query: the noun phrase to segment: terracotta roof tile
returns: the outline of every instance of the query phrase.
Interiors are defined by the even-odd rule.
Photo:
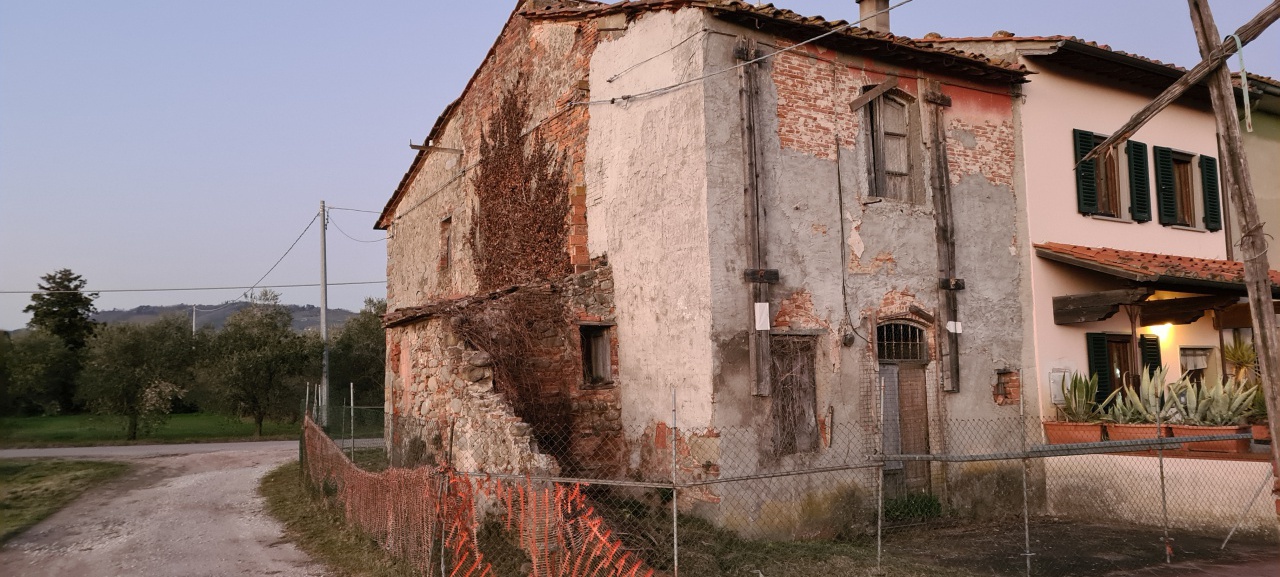
[[[927,37],[916,41],[931,44],[941,44],[961,42],[1009,42],[1030,41],[1071,42],[1105,50],[1120,55],[1125,56],[1148,63],[1166,67],[1174,71],[1185,73],[1188,69],[1174,64],[1132,53],[1114,49],[1111,46],[1073,36],[1060,35],[1040,36],[1005,36],[978,37]]]
[[[1050,242],[1033,245],[1040,256],[1056,260],[1072,260],[1093,264],[1092,268],[1141,282],[1176,279],[1236,284],[1243,284],[1244,267],[1242,262],[1133,251],[1109,248],[1099,248]],[[1270,270],[1270,282],[1280,288],[1280,271]]]

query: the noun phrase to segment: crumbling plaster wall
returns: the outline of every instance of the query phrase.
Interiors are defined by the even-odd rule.
[[[768,267],[780,269],[782,281],[773,287],[775,330],[782,302],[807,292],[814,326],[790,327],[829,329],[820,348],[819,406],[837,405],[837,421],[864,417],[854,410],[865,341],[845,350],[835,345],[843,309],[840,281],[841,251],[848,251],[848,307],[856,328],[870,311],[882,319],[906,312],[912,304],[936,315],[938,270],[930,162],[919,162],[926,195],[915,203],[868,197],[866,136],[860,129],[861,118],[846,108],[861,86],[881,82],[885,72],[900,74],[900,89],[919,99],[918,71],[895,69],[873,61],[807,47],[766,61],[758,134],[764,151],[763,186]],[[971,417],[1007,415],[991,402],[995,368],[1020,368],[1022,361],[1022,310],[1026,303],[1019,261],[1026,247],[1017,239],[1020,217],[1013,191],[1012,98],[994,93],[1001,87],[974,87],[955,79],[938,78],[953,103],[944,113],[957,241],[957,275],[967,281],[967,290],[960,292],[962,379],[960,393],[943,396],[948,415]],[[710,201],[712,235],[715,336],[719,344],[716,423],[728,426],[751,423],[761,415],[768,399],[750,398],[747,371],[723,366],[745,356],[745,332],[751,325],[748,289],[741,276],[746,264],[741,133],[737,78],[727,75],[708,83],[708,117],[722,120],[709,126],[708,146],[712,151]],[[709,70],[732,65],[733,37],[716,35],[708,48]],[[846,238],[842,239],[837,188],[844,188]],[[708,23],[733,36],[746,31],[714,20]],[[925,144],[933,127],[928,113],[920,118]],[[761,41],[778,47],[779,41],[758,36]],[[835,163],[837,136],[840,142],[839,166]]]
[[[866,338],[875,333],[872,319],[904,318],[925,326],[932,344],[943,330],[908,312],[913,305],[936,317],[940,307],[939,270],[928,141],[934,127],[927,103],[919,115],[922,156],[916,164],[924,195],[914,203],[868,197],[867,135],[847,106],[863,85],[880,83],[887,73],[900,75],[900,89],[920,101],[925,72],[891,67],[868,59],[807,47],[763,63],[757,132],[763,158],[761,190],[767,267],[780,270],[781,282],[770,289],[774,331],[818,331],[817,411],[821,426],[845,433],[822,440],[820,451],[777,458],[768,455],[771,398],[751,396],[747,333],[753,325],[750,290],[742,275],[747,266],[742,126],[738,76],[729,73],[705,82],[708,161],[708,196],[715,375],[714,427],[756,429],[761,436],[738,447],[725,440],[720,453],[738,457],[719,464],[725,476],[758,470],[822,464],[833,455],[876,450],[878,441],[871,424],[877,419],[876,362]],[[966,280],[967,289],[959,293],[961,378],[958,394],[941,391],[936,347],[927,372],[931,450],[944,453],[953,439],[965,438],[964,450],[977,451],[1001,441],[996,427],[984,438],[946,420],[1017,417],[1017,405],[997,406],[992,395],[997,369],[1020,370],[1029,357],[1023,316],[1030,302],[1022,274],[1026,257],[1025,224],[1013,187],[1014,172],[1012,100],[1000,86],[981,86],[957,79],[934,76],[953,103],[944,113],[957,242],[957,276]],[[707,73],[735,64],[733,49],[739,37],[756,38],[767,52],[790,43],[709,18],[706,25],[715,32],[707,42]],[[852,347],[841,347],[839,329],[846,305],[858,336]],[[944,467],[934,465],[934,491],[945,491]],[[842,295],[841,274],[846,275],[847,295]],[[844,215],[840,210],[839,189],[844,191]],[[842,271],[841,252],[847,257],[848,271]]]
[[[644,427],[656,421],[670,422],[672,393],[677,390],[680,419],[689,424],[710,422],[713,366],[710,342],[712,303],[706,205],[708,151],[704,146],[708,120],[703,113],[703,84],[694,84],[656,96],[592,105],[586,159],[588,246],[592,257],[606,254],[614,273],[622,411],[627,426]],[[703,40],[698,38],[623,73],[628,68],[683,41],[704,26],[700,9],[642,13],[629,23],[625,32],[602,38],[591,59],[592,100],[601,101],[672,84],[704,73]]]

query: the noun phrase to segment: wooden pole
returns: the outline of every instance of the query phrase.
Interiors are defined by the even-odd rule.
[[[1226,59],[1238,50],[1234,39],[1229,39],[1218,44],[1211,52],[1207,52],[1204,44],[1200,45],[1203,60],[1141,110],[1134,114],[1128,122],[1083,157],[1079,162],[1083,162],[1096,158],[1102,151],[1111,149],[1120,142],[1129,138],[1161,110],[1171,104],[1188,89],[1215,71],[1220,69]],[[1235,32],[1242,46],[1257,38],[1266,28],[1280,18],[1280,0],[1275,0]],[[1211,37],[1217,39],[1216,28]]]
[[[1277,340],[1277,328],[1266,256],[1267,242],[1260,222],[1246,157],[1244,153],[1229,72],[1225,66],[1218,66],[1209,77],[1209,85],[1218,133],[1225,187],[1241,223],[1241,254],[1244,264],[1244,277],[1251,313],[1255,347],[1261,371],[1261,385],[1269,416],[1269,426],[1273,439],[1280,439],[1280,355],[1280,344]],[[1212,43],[1220,36],[1206,0],[1188,0],[1193,25],[1201,53],[1207,60],[1212,52]],[[1272,442],[1273,471],[1280,472],[1280,442]],[[1280,522],[1280,479],[1272,490]],[[1274,2],[1267,10],[1275,8],[1280,2]]]

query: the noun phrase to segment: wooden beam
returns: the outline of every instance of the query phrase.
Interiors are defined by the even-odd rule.
[[[1154,289],[1146,287],[1131,289],[1122,289],[1053,297],[1054,323],[1060,325],[1100,321],[1109,318],[1119,311],[1119,306],[1141,303],[1154,293]]]
[[[1128,122],[1083,157],[1079,162],[1083,162],[1097,158],[1103,150],[1107,150],[1132,136],[1148,121],[1158,113],[1176,100],[1188,89],[1221,67],[1222,63],[1237,51],[1235,40],[1229,39],[1219,43],[1213,51],[1204,55],[1204,60],[1194,67],[1147,105],[1132,116]],[[1247,44],[1258,37],[1268,26],[1280,18],[1280,0],[1275,0],[1236,31],[1235,35],[1239,38],[1241,45]]]
[[[1142,326],[1150,326],[1164,324],[1189,324],[1201,318],[1207,310],[1217,310],[1238,302],[1238,296],[1200,296],[1170,299],[1150,300],[1142,303]]]
[[[896,87],[899,79],[895,76],[890,76],[886,81],[867,91],[850,102],[850,107],[851,111],[856,113],[861,108],[886,92]]]
[[[1257,354],[1261,388],[1269,416],[1269,428],[1273,438],[1280,434],[1280,338],[1278,334],[1267,258],[1267,242],[1260,219],[1249,170],[1248,159],[1244,153],[1239,121],[1229,71],[1225,66],[1216,66],[1209,85],[1218,135],[1223,180],[1226,192],[1239,217],[1241,235],[1239,244],[1244,265],[1244,279],[1252,318],[1253,342]],[[1211,55],[1210,44],[1220,37],[1206,0],[1188,0],[1193,25],[1202,57],[1208,62]],[[1270,13],[1268,24],[1280,16],[1280,0],[1275,0],[1259,14]],[[1271,445],[1273,471],[1280,471],[1280,441]],[[1277,515],[1280,522],[1280,478],[1272,485]]]
[[[1248,302],[1228,306],[1222,309],[1216,317],[1215,322],[1215,328],[1219,330],[1246,328],[1251,328],[1251,311]],[[1280,316],[1280,301],[1275,301],[1273,304],[1274,313]]]

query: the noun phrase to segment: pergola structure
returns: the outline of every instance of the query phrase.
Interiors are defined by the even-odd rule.
[[[1133,352],[1134,374],[1138,374],[1140,358],[1138,331],[1140,327],[1168,324],[1178,325],[1194,323],[1212,310],[1214,329],[1251,328],[1249,305],[1245,302],[1244,267],[1242,262],[1168,255],[1106,248],[1097,248],[1057,243],[1034,244],[1038,257],[1111,276],[1121,282],[1126,288],[1053,296],[1054,324],[1064,325],[1102,321],[1124,310],[1130,321]],[[1270,272],[1273,297],[1280,298],[1280,270]],[[1158,292],[1173,295],[1154,298]],[[1275,314],[1280,314],[1280,304],[1275,304]]]

